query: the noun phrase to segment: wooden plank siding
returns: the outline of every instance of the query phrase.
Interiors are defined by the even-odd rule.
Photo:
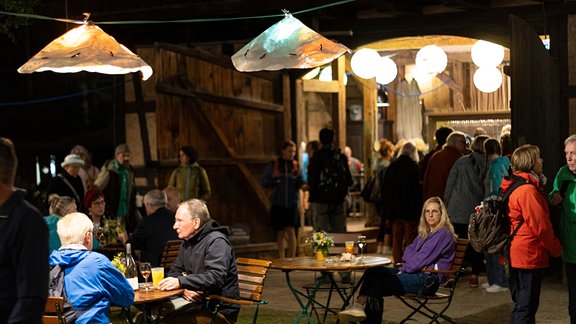
[[[262,173],[267,162],[277,154],[287,132],[284,117],[290,117],[290,98],[283,98],[290,93],[285,77],[279,72],[241,73],[235,70],[230,61],[202,51],[166,44],[155,44],[156,107],[156,122],[158,161],[158,187],[166,186],[170,171],[177,166],[177,157],[180,146],[193,145],[200,154],[200,163],[207,171],[212,188],[212,196],[208,203],[211,215],[223,225],[248,224],[251,230],[251,243],[274,241],[274,233],[268,225],[268,214],[269,204],[261,183]]]

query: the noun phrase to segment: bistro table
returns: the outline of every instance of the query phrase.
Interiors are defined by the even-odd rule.
[[[314,257],[302,257],[274,259],[269,268],[281,270],[285,273],[286,282],[301,308],[301,312],[293,323],[298,323],[302,318],[306,317],[309,324],[314,323],[308,309],[314,303],[320,304],[315,299],[316,292],[325,280],[326,277],[329,279],[336,290],[341,291],[333,276],[325,276],[320,276],[316,281],[313,289],[308,295],[293,287],[290,277],[291,271],[309,271],[332,272],[343,272],[357,270],[363,270],[374,267],[390,265],[391,261],[389,258],[378,256],[364,255],[361,259],[357,258],[353,261],[338,261],[334,260],[331,262],[319,261]],[[342,310],[347,306],[364,279],[363,275],[355,284],[353,288],[347,296],[344,296]]]
[[[151,290],[144,290],[138,289],[134,291],[134,305],[138,307],[142,307],[142,311],[144,312],[146,321],[148,323],[153,323],[152,312],[153,307],[160,307],[166,301],[172,297],[180,295],[184,292],[184,289],[179,289],[162,291],[156,288],[155,288]],[[129,315],[130,313],[128,310],[128,321],[132,323],[132,321]],[[158,315],[157,321],[160,320]]]

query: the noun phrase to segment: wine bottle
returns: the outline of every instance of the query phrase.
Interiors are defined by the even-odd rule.
[[[138,289],[138,274],[136,265],[131,253],[131,244],[127,242],[126,247],[126,267],[125,276],[133,289],[135,290]]]

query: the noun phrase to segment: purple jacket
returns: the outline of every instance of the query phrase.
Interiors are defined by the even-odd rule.
[[[453,234],[446,228],[442,228],[430,233],[427,239],[417,236],[415,240],[408,246],[407,246],[403,256],[403,264],[400,270],[404,273],[413,273],[418,272],[425,268],[440,270],[450,270],[455,256],[455,239]],[[440,281],[443,281],[443,276],[439,274]]]

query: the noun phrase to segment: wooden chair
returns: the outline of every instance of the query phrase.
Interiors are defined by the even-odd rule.
[[[335,314],[341,309],[334,309],[330,308],[330,304],[334,291],[343,299],[347,296],[349,292],[354,286],[354,278],[350,278],[351,282],[337,285],[332,281],[326,281],[314,292],[316,282],[309,284],[303,286],[309,296],[312,293],[327,292],[328,294],[325,305],[315,301],[310,307],[310,311],[315,313],[318,322],[325,322],[328,312]],[[356,244],[358,233],[327,233],[327,236],[332,237],[334,244],[329,251],[329,257],[340,259],[341,254],[345,252],[345,241],[352,241],[355,243],[354,248],[354,253],[356,257],[359,257],[359,253]],[[320,320],[317,308],[324,309],[323,321]],[[334,276],[334,273],[328,273],[322,275]],[[318,280],[317,275],[314,280]]]
[[[218,310],[219,305],[218,301],[222,301],[239,305],[256,305],[256,309],[253,318],[253,323],[255,324],[258,316],[259,306],[261,304],[268,304],[267,300],[262,299],[262,294],[264,287],[264,283],[271,261],[265,260],[247,258],[237,257],[238,280],[240,291],[240,299],[238,300],[232,299],[217,295],[211,295],[207,297],[207,308],[215,314]]]
[[[429,318],[431,323],[438,323],[439,319],[443,319],[451,323],[456,323],[452,318],[444,314],[451,304],[459,277],[463,272],[462,264],[469,241],[466,239],[457,239],[456,244],[456,254],[451,269],[447,270],[425,270],[426,272],[435,273],[440,273],[444,274],[445,278],[444,282],[440,286],[437,292],[433,295],[427,295],[410,293],[406,293],[400,296],[395,296],[413,311],[399,323],[404,323],[412,318],[416,314],[421,314]],[[432,308],[430,305],[440,305]]]
[[[43,324],[66,324],[65,320],[63,316],[63,303],[64,305],[63,297],[48,297],[45,306],[45,313],[43,316]]]
[[[164,267],[166,272],[170,269],[171,265],[176,259],[178,255],[180,246],[181,246],[182,242],[182,240],[168,240],[165,244],[161,258],[160,265],[162,267]]]

